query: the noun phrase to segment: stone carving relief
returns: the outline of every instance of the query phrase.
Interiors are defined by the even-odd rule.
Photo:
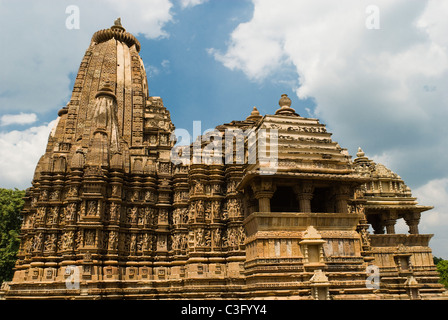
[[[68,191],[66,195],[67,198],[74,198],[78,196],[78,188],[74,186],[71,186]]]
[[[220,219],[221,217],[221,201],[219,200],[214,200],[216,201],[212,201],[211,206],[211,210],[213,220],[214,219]]]
[[[57,238],[56,234],[52,233],[52,234],[47,235],[46,240],[44,246],[44,251],[46,252],[55,253],[56,249],[57,242]]]
[[[238,227],[240,228],[229,228],[227,231],[227,246],[232,247],[236,247],[240,245],[243,245],[246,238],[246,237],[243,227]]]
[[[143,235],[143,250],[147,251],[149,250],[153,250],[153,245],[155,236],[151,234],[145,233]]]
[[[176,233],[171,236],[172,237],[171,242],[172,240],[172,249],[175,250],[185,250],[187,247],[187,235],[183,233]]]
[[[118,233],[115,231],[110,231],[108,235],[108,249],[111,250],[118,250]]]
[[[57,224],[58,221],[59,207],[55,206],[56,207],[51,207],[49,214],[47,216],[47,224],[51,225],[53,224]]]
[[[37,251],[38,252],[42,251],[43,241],[43,235],[42,233],[38,233],[34,238],[33,243],[33,251]]]
[[[61,243],[62,250],[72,250],[74,247],[74,239],[75,235],[74,231],[67,231],[63,233],[62,240],[62,245]]]
[[[134,206],[127,209],[127,223],[135,224],[137,223],[138,213],[138,207],[136,207]]]
[[[76,217],[77,205],[76,203],[69,203],[64,209],[64,214],[66,222],[75,221]]]
[[[228,217],[235,217],[239,216],[240,208],[240,204],[238,200],[236,199],[229,199],[227,203],[227,209]]]
[[[160,250],[167,250],[167,236],[164,234],[159,234],[157,238],[157,249]]]
[[[51,192],[50,195],[50,201],[58,201],[60,198],[60,190],[55,190]]]
[[[159,222],[164,223],[168,223],[168,209],[161,208],[163,209],[159,209]]]
[[[221,233],[221,229],[213,229],[212,233],[213,243],[213,247],[215,247],[216,248],[221,246],[221,240],[222,242]]]
[[[173,224],[175,225],[184,224],[188,222],[188,209],[186,208],[176,208],[173,212]]]
[[[98,201],[94,200],[91,200],[87,201],[87,215],[90,216],[96,216],[98,212]]]
[[[120,216],[120,214],[121,206],[119,204],[115,203],[111,203],[109,208],[110,212],[110,219],[113,221],[119,220]]]
[[[205,208],[204,205],[204,201],[202,200],[200,200],[196,202],[196,217],[199,218],[203,218],[204,216],[204,212]]]
[[[46,213],[46,209],[48,208],[45,207],[38,207],[37,212],[37,222],[41,222],[44,221]]]
[[[95,230],[90,229],[86,229],[85,231],[84,229],[84,246],[94,246],[95,244],[96,234]]]

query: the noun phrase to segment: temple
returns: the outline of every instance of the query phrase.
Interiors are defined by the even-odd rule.
[[[249,110],[247,119],[218,125],[214,132],[203,135],[189,146],[177,146],[173,134],[175,128],[160,97],[150,96],[139,41],[124,29],[118,19],[112,27],[95,33],[81,62],[69,103],[59,111],[57,125],[50,135],[45,153],[38,162],[32,183],[26,194],[20,247],[13,280],[4,284],[0,296],[6,299],[222,299],[390,299],[447,299],[448,295],[440,283],[429,244],[432,234],[419,234],[420,215],[432,208],[419,205],[402,179],[394,172],[366,157],[361,148],[354,160],[331,136],[319,119],[301,117],[293,108],[287,95],[282,95],[277,109],[270,115],[261,115],[256,108]],[[409,227],[409,234],[395,234],[395,223],[402,218]]]

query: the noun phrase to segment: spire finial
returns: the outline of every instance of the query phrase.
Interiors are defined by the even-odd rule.
[[[361,148],[360,146],[358,149],[358,150],[357,154],[356,154],[358,158],[364,157],[365,155],[365,154]]]
[[[291,105],[291,99],[289,98],[287,94],[282,94],[280,99],[279,102],[279,106],[282,107],[290,107]]]
[[[277,110],[275,114],[278,115],[291,115],[298,116],[293,108],[289,107],[291,106],[291,100],[288,96],[287,94],[282,94],[280,99],[279,102],[280,109]]]
[[[138,40],[132,34],[128,33],[125,29],[121,24],[121,18],[117,18],[114,23],[110,28],[97,31],[92,37],[92,41],[96,44],[102,43],[107,41],[113,38],[116,40],[121,42],[125,44],[130,48],[134,45],[138,53],[140,50],[140,44]]]
[[[251,120],[256,121],[261,118],[262,118],[262,117],[259,112],[257,108],[254,106],[252,111],[250,115],[245,119],[247,120]]]
[[[122,25],[121,22],[121,18],[119,17],[114,21],[114,25],[110,28],[113,30],[125,31],[125,29]]]

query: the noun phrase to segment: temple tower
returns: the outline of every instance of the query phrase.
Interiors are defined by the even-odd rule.
[[[27,192],[28,205],[25,209],[21,245],[13,283],[51,281],[50,287],[65,288],[65,279],[71,276],[75,267],[80,270],[81,281],[91,281],[93,288],[102,280],[132,280],[138,277],[150,278],[153,268],[162,268],[168,259],[169,223],[172,207],[172,167],[169,154],[174,143],[169,139],[174,127],[160,97],[149,97],[145,68],[139,55],[140,43],[136,38],[125,30],[118,19],[112,27],[95,33],[81,63],[74,85],[72,96],[68,104],[58,112],[58,123],[49,138],[46,151],[37,165],[32,186]],[[39,295],[39,289],[34,294]]]

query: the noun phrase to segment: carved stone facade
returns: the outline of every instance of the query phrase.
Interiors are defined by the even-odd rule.
[[[13,281],[1,293],[7,299],[36,298],[112,299],[119,298],[257,298],[319,299],[442,298],[444,290],[437,282],[437,275],[428,243],[431,235],[418,235],[419,213],[431,208],[419,206],[401,179],[379,164],[374,164],[360,152],[355,160],[331,138],[331,133],[316,119],[300,117],[291,106],[291,100],[284,94],[279,101],[280,108],[272,115],[261,116],[255,107],[247,119],[217,126],[215,133],[245,132],[244,147],[240,153],[237,139],[211,141],[210,135],[203,136],[189,147],[176,149],[172,135],[174,127],[160,97],[149,96],[144,65],[139,55],[140,43],[118,23],[110,28],[95,33],[81,63],[70,102],[59,111],[58,124],[50,135],[46,151],[37,165],[32,187],[27,189],[20,248]],[[377,289],[366,285],[368,265],[380,266],[381,283]],[[394,221],[403,216],[410,228],[410,235],[394,235]],[[173,152],[189,152],[188,163],[173,162]],[[368,232],[371,224],[376,234]]]

